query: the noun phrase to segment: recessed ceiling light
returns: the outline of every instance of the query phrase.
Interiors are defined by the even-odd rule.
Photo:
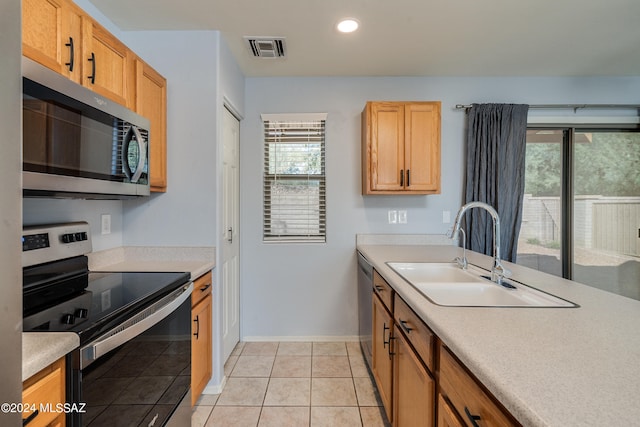
[[[356,20],[352,18],[347,18],[349,19],[344,19],[340,21],[337,25],[338,32],[339,31],[343,33],[349,33],[353,32],[357,30],[359,26],[359,22]]]

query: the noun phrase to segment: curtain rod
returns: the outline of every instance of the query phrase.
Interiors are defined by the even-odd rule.
[[[636,104],[538,104],[529,105],[529,109],[572,109],[575,111],[579,109],[587,109],[591,108],[596,109],[640,109],[640,105]],[[455,108],[467,110],[473,106],[470,104],[466,105],[462,104],[456,104]]]

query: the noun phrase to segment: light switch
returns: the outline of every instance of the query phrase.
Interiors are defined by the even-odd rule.
[[[407,215],[407,211],[405,210],[400,210],[402,211],[398,211],[398,223],[402,224],[406,224],[408,221]]]
[[[111,215],[109,214],[102,214],[101,217],[101,234],[103,235],[112,233],[111,232]]]
[[[398,218],[397,211],[395,210],[389,210],[388,213],[388,223],[391,224],[395,224],[398,222]]]

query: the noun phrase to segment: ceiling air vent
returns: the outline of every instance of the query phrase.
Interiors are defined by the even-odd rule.
[[[253,37],[245,36],[244,38],[253,56],[260,58],[285,58],[285,39],[282,37]]]

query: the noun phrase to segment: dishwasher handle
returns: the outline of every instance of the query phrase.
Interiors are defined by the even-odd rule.
[[[160,322],[172,313],[190,297],[193,289],[193,283],[191,281],[178,290],[160,300],[134,316],[117,327],[96,340],[80,349],[81,358],[80,363],[80,369],[84,369],[105,354],[139,335]]]

